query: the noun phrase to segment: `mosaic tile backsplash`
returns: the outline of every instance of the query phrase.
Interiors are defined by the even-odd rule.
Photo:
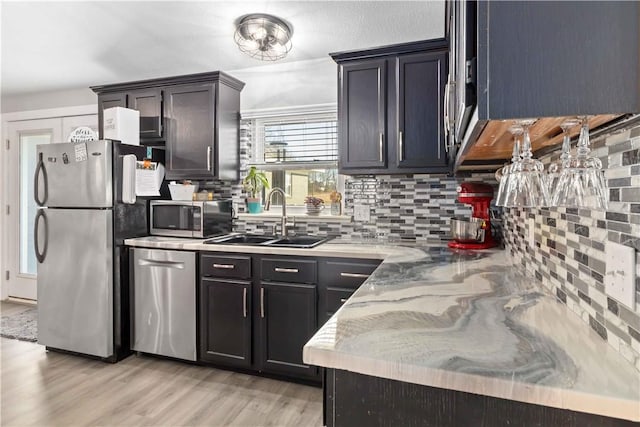
[[[640,126],[614,134],[592,140],[592,153],[602,160],[609,189],[610,201],[608,211],[572,208],[508,209],[504,212],[504,231],[506,248],[513,256],[514,262],[536,277],[545,286],[626,359],[640,371],[640,164]],[[607,273],[605,246],[607,240],[636,249],[636,302],[633,307],[628,307],[605,294],[604,278]],[[535,243],[533,247],[529,245],[529,230],[532,225],[534,229]],[[547,163],[558,158],[559,153],[555,152],[542,160]]]

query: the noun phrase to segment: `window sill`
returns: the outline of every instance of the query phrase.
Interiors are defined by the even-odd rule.
[[[293,213],[286,216],[290,219],[301,222],[320,222],[343,223],[347,223],[351,222],[352,218],[351,216],[342,215],[338,216],[332,215],[325,215],[313,216],[302,213]],[[269,219],[278,220],[281,218],[281,214],[270,212],[263,212],[258,214],[241,213],[237,215],[238,219],[243,220],[262,220]]]

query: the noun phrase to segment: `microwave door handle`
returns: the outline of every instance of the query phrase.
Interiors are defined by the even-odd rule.
[[[48,177],[46,169],[43,158],[43,154],[44,153],[40,152],[38,161],[36,169],[34,175],[34,197],[35,201],[38,206],[44,206],[48,198]],[[42,174],[44,187],[44,192],[42,201],[39,198],[39,175]]]

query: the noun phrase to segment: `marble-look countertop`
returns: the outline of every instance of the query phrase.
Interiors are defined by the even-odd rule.
[[[206,239],[183,238],[154,236],[135,238],[126,239],[125,244],[129,246],[151,248],[180,250],[225,252],[234,253],[248,253],[282,255],[326,257],[341,257],[367,259],[377,259],[381,260],[391,255],[405,253],[412,248],[394,245],[383,244],[376,240],[370,239],[364,240],[334,239],[313,248],[293,248],[266,246],[238,245],[205,244]],[[420,254],[421,250],[413,249]]]
[[[522,276],[517,268],[511,265],[505,252],[498,250],[454,253],[441,247],[399,249],[388,255],[382,264],[329,321],[305,345],[303,358],[305,363],[407,382],[631,420],[640,422],[640,373],[565,306],[537,285],[534,279]]]

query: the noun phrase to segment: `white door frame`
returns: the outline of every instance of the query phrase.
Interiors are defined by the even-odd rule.
[[[11,142],[11,148],[8,152],[8,180],[7,202],[11,207],[10,213],[7,217],[8,225],[6,236],[7,240],[7,249],[6,258],[8,262],[8,268],[11,272],[10,278],[8,282],[9,296],[33,300],[37,299],[37,292],[36,274],[20,273],[20,260],[23,249],[21,238],[21,234],[23,214],[21,210],[21,190],[20,185],[22,178],[22,173],[20,169],[21,161],[21,136],[48,134],[52,137],[50,142],[54,143],[62,140],[62,118],[50,118],[48,119],[35,119],[23,121],[14,121],[8,123],[9,138]]]
[[[8,257],[10,239],[10,224],[9,217],[6,213],[6,207],[9,202],[9,156],[7,155],[6,142],[9,138],[9,122],[37,119],[56,118],[60,118],[70,116],[97,114],[97,104],[47,109],[25,111],[0,114],[0,118],[2,134],[2,143],[0,146],[0,178],[0,231],[0,299],[4,300],[8,297],[9,293],[8,281],[6,279],[5,273],[9,268],[10,263]]]

